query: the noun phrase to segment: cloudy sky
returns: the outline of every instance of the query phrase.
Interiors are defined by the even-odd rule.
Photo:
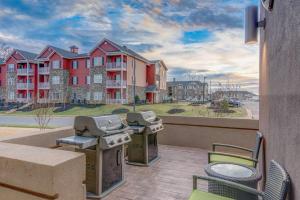
[[[86,52],[104,37],[131,48],[149,59],[163,59],[169,68],[169,80],[174,78],[178,80],[201,79],[205,76],[215,84],[220,83],[239,84],[243,88],[257,93],[258,79],[258,45],[248,46],[244,45],[243,18],[245,6],[249,5],[258,4],[258,0],[132,0],[0,0],[0,42],[12,47],[27,50],[38,53],[48,44],[60,47],[65,49],[74,44],[80,47],[80,52]]]

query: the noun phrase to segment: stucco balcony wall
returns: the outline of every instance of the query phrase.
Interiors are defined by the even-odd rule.
[[[165,128],[159,136],[159,144],[170,145],[188,147],[194,147],[203,149],[207,150],[211,150],[212,144],[215,143],[223,143],[236,145],[251,148],[255,145],[255,140],[256,132],[258,129],[259,124],[258,120],[242,119],[211,118],[190,117],[172,116],[162,116]]]
[[[0,199],[10,200],[14,200],[18,199],[27,200],[53,199],[62,200],[83,200],[85,197],[85,186],[83,183],[85,179],[85,156],[82,154],[69,151],[64,151],[23,145],[4,143],[0,142],[0,147],[0,195]]]

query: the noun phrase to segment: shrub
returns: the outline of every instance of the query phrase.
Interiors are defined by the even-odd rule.
[[[175,114],[182,113],[186,111],[185,109],[175,108],[171,109],[166,112],[169,114]]]
[[[119,108],[114,110],[113,109],[112,114],[121,114],[128,113],[130,110],[126,108]]]
[[[140,98],[137,94],[134,99],[135,99],[135,103],[137,104],[140,103]]]

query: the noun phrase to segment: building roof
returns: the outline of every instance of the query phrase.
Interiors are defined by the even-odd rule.
[[[164,60],[151,60],[150,62],[154,64],[159,63],[161,63],[163,67],[167,70],[168,70],[168,69],[164,62],[162,61]]]
[[[138,59],[143,61],[147,63],[149,63],[151,62],[139,54],[125,46],[122,46],[106,38],[105,38],[99,42],[96,47],[91,50],[91,52],[93,51],[101,44],[105,41],[111,44],[118,49],[120,50],[116,51],[107,51],[110,52],[122,52]]]
[[[15,49],[15,51],[18,51],[25,59],[29,60],[33,60],[39,55],[31,52],[30,52],[18,49]]]
[[[182,85],[189,85],[194,84],[203,85],[203,82],[199,81],[171,81],[167,82],[168,87],[169,86]],[[205,83],[205,85],[208,85],[208,83]]]
[[[87,53],[79,54],[73,53],[67,50],[53,46],[48,46],[51,48],[56,52],[62,56],[62,57],[69,58],[76,58],[83,57],[87,57],[88,55]]]

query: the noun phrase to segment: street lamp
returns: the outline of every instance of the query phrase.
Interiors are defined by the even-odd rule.
[[[203,94],[203,99],[202,103],[204,104],[205,96],[205,81],[207,77],[206,76],[202,77],[204,78],[203,85],[203,92],[202,90]]]

